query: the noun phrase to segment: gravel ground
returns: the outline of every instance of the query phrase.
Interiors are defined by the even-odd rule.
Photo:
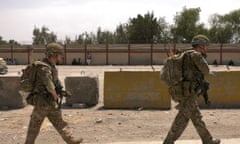
[[[86,66],[82,67],[76,66],[77,67],[69,66],[59,66],[59,74],[62,81],[67,76],[78,76],[83,75],[87,76],[98,77],[100,81],[99,85],[100,95],[100,103],[95,107],[84,109],[75,109],[63,108],[63,117],[74,129],[74,135],[83,137],[85,143],[102,144],[114,142],[119,142],[123,141],[127,142],[136,141],[155,141],[162,140],[166,135],[177,112],[175,109],[167,110],[120,110],[107,110],[102,108],[103,104],[103,83],[104,71],[119,71],[121,67],[122,71],[147,71],[160,70],[162,66],[156,66],[152,67],[148,66]],[[22,144],[25,138],[32,108],[30,105],[22,109],[4,111],[0,111],[0,144]],[[221,138],[240,138],[240,132],[239,134],[240,124],[239,118],[240,116],[240,109],[209,109],[211,110],[204,109],[202,112],[204,121],[214,137]],[[63,141],[47,119],[46,119],[42,126],[40,134],[37,139],[36,144],[64,144]],[[199,137],[191,122],[190,121],[189,125],[182,135],[181,139],[199,139]],[[9,71],[8,76],[20,75],[17,73],[25,66],[9,66]],[[215,71],[228,69],[224,66],[220,67],[211,67],[211,69]],[[239,70],[239,67],[229,68],[235,70]],[[174,103],[171,104],[174,108]]]

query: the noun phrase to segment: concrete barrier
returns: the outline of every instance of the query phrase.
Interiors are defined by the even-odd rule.
[[[138,107],[147,108],[152,108],[169,109],[170,107],[171,101],[169,96],[168,95],[168,89],[166,85],[164,83],[160,82],[160,72],[105,72],[104,75],[104,107],[107,108],[140,108]]]
[[[25,106],[26,105],[25,98],[21,96],[20,95],[18,92],[19,88],[19,84],[20,78],[18,77],[0,77],[0,108],[8,109],[17,108],[21,108]]]
[[[211,106],[208,108],[240,108],[240,71],[219,71],[214,73],[216,74],[214,75],[209,75],[207,78],[210,84],[210,90],[208,91],[209,97],[209,98],[211,101]],[[206,105],[205,105],[202,97],[199,99],[200,107],[205,107],[206,109]]]
[[[66,90],[70,92],[72,95],[71,97],[67,98],[66,99],[66,103],[67,105],[71,105],[81,103],[86,104],[90,106],[95,105],[98,103],[99,95],[98,84],[98,80],[97,78],[85,77],[66,77],[65,80],[65,86]]]

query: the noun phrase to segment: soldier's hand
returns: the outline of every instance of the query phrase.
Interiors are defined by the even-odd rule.
[[[68,91],[62,91],[62,95],[65,97],[71,97],[73,95]]]
[[[58,101],[58,96],[54,96],[54,101],[58,102],[56,101]]]

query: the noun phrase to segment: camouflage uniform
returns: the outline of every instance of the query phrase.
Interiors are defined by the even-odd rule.
[[[61,110],[57,108],[57,104],[54,100],[50,93],[48,93],[48,90],[52,90],[56,89],[54,83],[59,82],[58,77],[57,69],[56,69],[55,65],[50,64],[47,59],[46,59],[42,61],[50,66],[44,66],[44,65],[38,68],[35,87],[33,91],[33,96],[34,94],[36,103],[32,113],[26,140],[25,144],[34,144],[35,140],[39,133],[40,129],[40,128],[45,117],[47,117],[62,137],[66,143],[71,144],[77,144],[81,142],[83,140],[75,140],[72,136],[70,128],[69,128],[67,123],[63,120]]]
[[[193,124],[202,140],[203,144],[219,144],[221,140],[213,140],[213,139],[204,122],[202,118],[201,112],[200,112],[197,100],[197,95],[199,92],[199,86],[197,82],[197,78],[201,77],[203,80],[205,75],[209,74],[209,69],[208,64],[206,60],[202,54],[196,51],[192,51],[187,54],[186,58],[184,58],[183,66],[184,72],[184,82],[189,83],[190,83],[190,87],[186,87],[182,88],[185,90],[185,89],[189,90],[188,95],[189,96],[183,96],[183,99],[179,101],[179,103],[176,107],[179,111],[176,117],[166,138],[163,143],[164,144],[174,144],[175,141],[180,137],[184,130],[187,126],[190,119],[193,123]]]

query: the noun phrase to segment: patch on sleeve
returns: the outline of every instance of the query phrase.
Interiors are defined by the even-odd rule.
[[[195,52],[194,50],[193,55],[200,56],[201,56],[201,53],[196,51]]]
[[[41,75],[45,77],[51,75],[51,71],[48,67],[44,67],[44,65],[41,69]]]

